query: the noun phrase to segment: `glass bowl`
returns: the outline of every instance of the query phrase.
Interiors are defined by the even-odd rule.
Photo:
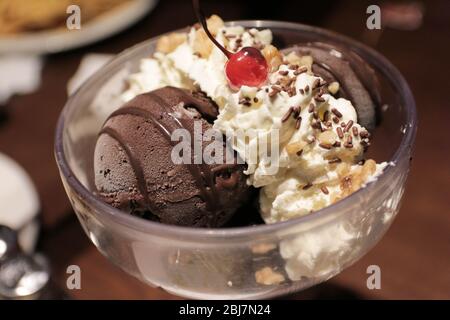
[[[283,222],[268,225],[215,229],[203,229],[165,225],[129,215],[104,203],[94,195],[93,154],[97,135],[109,112],[108,108],[121,105],[116,96],[123,90],[126,76],[137,69],[141,58],[149,56],[154,50],[157,38],[150,39],[123,52],[89,79],[68,101],[58,121],[55,145],[55,155],[63,183],[72,205],[86,233],[101,253],[129,274],[152,286],[161,288],[176,295],[199,299],[244,299],[267,298],[293,293],[329,279],[356,261],[378,242],[389,227],[398,211],[404,191],[416,129],[416,113],[414,100],[408,85],[398,70],[379,53],[351,39],[323,29],[299,24],[273,21],[236,21],[227,24],[272,29],[275,44],[281,48],[304,41],[334,41],[355,50],[376,70],[381,83],[384,106],[381,111],[382,121],[375,131],[368,157],[391,163],[378,179],[344,199],[315,213]]]

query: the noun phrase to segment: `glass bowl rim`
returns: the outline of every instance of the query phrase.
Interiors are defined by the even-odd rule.
[[[83,83],[68,99],[57,121],[55,137],[55,158],[60,171],[64,176],[69,186],[87,203],[95,208],[97,213],[126,227],[142,232],[166,237],[182,235],[190,239],[195,240],[205,238],[215,238],[253,236],[261,234],[269,234],[330,216],[334,213],[345,214],[345,210],[340,210],[351,204],[356,197],[367,194],[383,181],[389,178],[389,173],[393,168],[389,165],[376,180],[372,181],[349,196],[316,212],[277,223],[227,228],[197,228],[164,224],[143,219],[126,213],[105,203],[85,187],[75,176],[67,162],[65,156],[63,142],[63,137],[66,119],[71,107],[72,100],[85,88],[94,83],[104,70],[117,64],[121,64],[123,60],[137,49],[145,46],[163,36],[173,32],[185,31],[186,27],[162,34],[139,43],[121,52]],[[332,38],[342,42],[358,52],[362,51],[372,58],[373,62],[377,62],[377,66],[383,73],[402,94],[400,96],[407,111],[407,128],[399,146],[389,163],[398,163],[404,153],[411,149],[415,138],[417,126],[417,118],[416,107],[413,95],[406,81],[398,69],[380,53],[356,40],[333,31],[314,26],[292,22],[269,20],[238,20],[226,22],[226,25],[241,25],[248,28],[282,28],[306,32],[311,32],[318,35]]]

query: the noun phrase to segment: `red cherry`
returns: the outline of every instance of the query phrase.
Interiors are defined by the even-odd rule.
[[[251,47],[244,47],[239,51],[231,55],[225,66],[225,72],[230,85],[234,88],[239,88],[242,86],[259,87],[266,81],[268,74],[268,65],[266,60],[258,49]]]
[[[262,54],[258,49],[251,47],[245,47],[236,53],[231,53],[215,39],[208,29],[206,19],[200,7],[199,0],[193,0],[193,6],[199,21],[208,37],[226,56],[228,60],[225,67],[225,73],[231,87],[235,88],[239,88],[244,85],[255,87],[261,86],[266,80],[268,76],[268,67],[267,62]]]

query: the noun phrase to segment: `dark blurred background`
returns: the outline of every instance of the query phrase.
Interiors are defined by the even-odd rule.
[[[389,5],[411,3],[413,1],[357,1],[343,0],[317,1],[279,0],[271,2],[252,0],[203,0],[204,12],[218,14],[225,20],[256,19],[284,20],[314,25],[337,31],[373,46],[395,64],[408,81],[416,98],[419,115],[419,126],[414,159],[402,208],[394,224],[379,244],[357,263],[326,283],[317,287],[289,298],[297,299],[323,297],[327,298],[450,299],[450,133],[447,123],[450,118],[450,104],[446,95],[449,82],[447,74],[450,70],[450,0],[441,0],[416,2],[423,10],[423,22],[413,28],[388,28],[370,33],[366,28],[366,9],[369,4]],[[52,265],[55,284],[63,289],[66,281],[66,267],[73,263],[82,268],[82,290],[65,291],[69,297],[79,299],[140,299],[177,298],[158,289],[152,289],[118,269],[99,253],[84,234],[73,213],[62,186],[53,156],[53,142],[56,120],[67,98],[66,83],[77,69],[81,59],[87,53],[117,53],[139,42],[162,33],[194,23],[190,0],[161,0],[155,9],[136,25],[113,37],[83,48],[46,56],[40,89],[31,94],[14,97],[0,108],[0,151],[10,156],[24,167],[36,185],[41,200],[43,229],[38,248],[48,256]],[[368,290],[366,286],[366,267],[372,264],[380,265],[382,272],[382,290]]]

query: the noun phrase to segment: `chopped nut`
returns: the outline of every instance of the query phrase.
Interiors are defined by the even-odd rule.
[[[313,59],[312,56],[306,55],[308,56],[302,56],[300,59],[300,63],[298,63],[302,66],[306,66],[308,68],[308,72],[311,72],[312,70]]]
[[[334,202],[344,198],[348,196],[362,187],[366,183],[368,178],[375,173],[376,169],[376,162],[370,159],[365,161],[363,165],[356,168],[351,171],[349,165],[342,163],[338,165],[337,170],[338,174],[341,179],[340,184],[341,194],[336,195],[332,198],[332,202]]]
[[[193,51],[199,55],[203,58],[208,58],[213,48],[213,44],[203,29],[199,29],[195,31],[195,36],[193,44]],[[221,18],[216,15],[212,15],[207,21],[208,29],[214,37],[218,32],[220,28],[224,26],[224,23]]]
[[[173,51],[180,45],[186,41],[187,41],[187,35],[184,33],[171,33],[171,34],[160,37],[157,42],[156,47],[156,51],[158,52],[165,53],[169,53]]]
[[[213,48],[213,44],[206,34],[204,30],[203,29],[199,29],[195,31],[195,36],[193,44],[193,51],[198,54],[203,58],[208,58]]]
[[[271,69],[271,72],[278,70],[279,67],[282,63],[282,56],[278,49],[272,45],[268,45],[263,48],[262,53]]]
[[[318,109],[318,115],[319,117],[322,121],[327,122],[329,119],[329,110],[328,112],[327,108],[321,107],[319,108]]]
[[[342,178],[347,175],[349,174],[350,170],[350,165],[346,163],[341,163],[337,166],[336,171],[337,173],[340,178]]]
[[[318,198],[320,199],[313,201],[312,208],[312,212],[317,211],[323,208],[327,205],[326,201],[323,199]]]
[[[347,175],[349,176],[346,176],[342,179],[340,184],[341,190],[346,191],[351,191],[352,189],[352,175]]]
[[[272,243],[259,243],[261,244],[253,245],[251,249],[252,253],[257,254],[264,254],[275,249],[276,247],[276,245]]]
[[[275,285],[280,283],[284,281],[286,279],[285,278],[282,274],[275,271],[270,267],[265,267],[255,272],[255,279],[257,283],[265,285]]]
[[[288,87],[294,82],[295,78],[283,77],[278,80],[280,85],[287,87]],[[280,75],[281,74],[284,72],[280,71]]]
[[[332,83],[328,85],[328,91],[333,95],[334,95],[339,91],[340,87],[338,82],[335,81],[333,82]]]
[[[332,204],[337,202],[338,201],[342,199],[342,196],[340,194],[334,193],[333,193],[330,199],[330,200]]]
[[[216,36],[218,34],[220,27],[221,29],[224,25],[224,23],[223,21],[219,16],[215,15],[211,15],[207,20],[207,25],[209,30],[213,36]]]
[[[316,141],[316,140],[315,136],[310,136],[308,137],[307,137],[306,141],[309,145],[310,144]]]
[[[301,141],[297,142],[291,143],[286,146],[286,150],[289,155],[296,155],[299,151],[303,150],[303,149],[307,144],[307,143],[303,141]]]
[[[323,131],[325,132],[321,132],[318,136],[318,141],[319,139],[320,143],[329,144],[333,145],[337,138],[337,135],[332,131]]]
[[[294,65],[298,67],[300,64],[300,60],[301,62],[300,56],[298,56],[296,52],[290,52],[286,57],[285,55],[286,62],[287,62],[292,65]]]
[[[376,169],[376,163],[374,160],[370,159],[369,159],[365,161],[363,167],[362,166],[362,171],[361,173],[364,179],[365,182],[367,179],[368,178],[375,173]]]

